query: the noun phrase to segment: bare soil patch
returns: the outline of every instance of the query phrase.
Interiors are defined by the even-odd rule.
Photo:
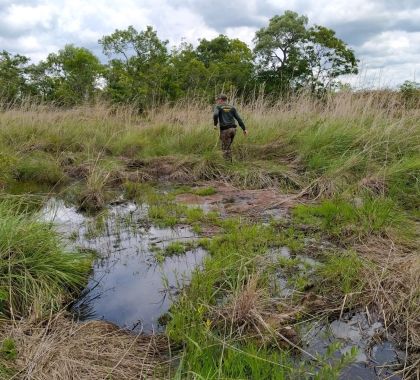
[[[290,208],[297,203],[296,196],[291,194],[282,194],[276,188],[258,189],[240,189],[228,183],[220,182],[205,182],[206,186],[211,186],[216,190],[216,194],[202,196],[191,193],[180,194],[176,197],[176,201],[182,203],[192,205],[198,205],[211,210],[217,210],[223,215],[269,216],[278,217],[287,217]],[[198,186],[196,190],[204,186]]]

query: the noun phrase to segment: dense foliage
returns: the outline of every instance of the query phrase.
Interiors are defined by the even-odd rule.
[[[317,94],[337,86],[339,75],[357,73],[357,61],[352,50],[329,29],[318,25],[308,27],[308,18],[287,10],[283,15],[272,17],[268,26],[256,31],[254,52],[241,40],[221,35],[211,40],[201,39],[196,47],[185,42],[176,47],[168,49],[168,42],[159,38],[156,31],[150,26],[139,32],[132,25],[124,30],[115,30],[112,34],[104,36],[98,41],[103,51],[103,62],[86,48],[69,45],[36,64],[31,63],[28,57],[4,51],[0,53],[0,100],[3,105],[19,103],[29,98],[52,102],[58,105],[70,106],[94,100],[100,97],[118,103],[136,104],[141,109],[145,107],[196,95],[212,98],[216,92],[224,91],[251,97],[257,88],[265,88],[266,92],[280,96],[303,89]]]
[[[257,57],[257,73],[272,89],[276,88],[282,93],[302,88],[309,89],[313,92],[320,92],[335,87],[338,83],[336,79],[341,75],[350,74],[357,74],[357,61],[353,52],[343,41],[336,37],[333,30],[317,25],[307,28],[308,20],[306,16],[299,16],[296,12],[287,11],[281,16],[274,16],[270,21],[268,27],[260,29],[256,34],[254,51]]]

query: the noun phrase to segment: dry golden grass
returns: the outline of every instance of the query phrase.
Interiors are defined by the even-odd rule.
[[[384,320],[385,327],[390,331],[397,331],[398,335],[403,338],[403,349],[411,348],[415,351],[420,349],[420,256],[418,251],[413,251],[395,245],[389,240],[376,238],[356,247],[358,252],[375,265],[366,267],[365,277],[367,282],[370,306],[375,307]]]
[[[139,114],[135,106],[125,105],[112,105],[102,102],[93,103],[66,109],[60,108],[53,105],[36,103],[29,101],[18,106],[5,109],[2,113],[1,120],[10,124],[16,123],[27,126],[38,127],[42,123],[46,129],[52,127],[56,128],[65,127],[66,122],[73,124],[99,123],[105,126],[113,124],[135,130],[144,127],[163,124],[195,128],[199,125],[204,124],[211,126],[211,113],[212,107],[207,99],[186,99],[178,101],[175,105],[172,103],[164,104],[148,110],[143,114]],[[251,120],[261,119],[267,122],[293,119],[297,117],[303,121],[312,119],[314,115],[331,118],[344,118],[353,119],[357,117],[361,124],[368,119],[377,118],[402,119],[420,116],[420,106],[404,107],[403,100],[401,94],[391,91],[365,91],[360,93],[348,92],[334,93],[322,99],[316,99],[309,94],[299,94],[288,98],[274,101],[261,94],[251,99],[237,98],[233,95],[230,100]]]
[[[59,314],[45,322],[37,324],[25,321],[12,324],[8,323],[2,326],[2,337],[14,339],[17,350],[17,357],[13,362],[13,370],[17,373],[10,379],[41,380],[66,380],[75,379],[79,380],[114,379],[151,379],[164,378],[163,370],[161,366],[162,359],[159,353],[167,349],[167,341],[165,337],[156,336],[134,335],[119,329],[110,323],[99,321],[94,321],[83,323],[77,323]]]
[[[280,347],[293,347],[297,348],[298,336],[292,325],[301,309],[293,306],[288,306],[286,310],[284,305],[279,304],[278,300],[272,299],[267,292],[258,284],[259,276],[254,276],[247,279],[236,293],[230,295],[222,305],[213,307],[209,317],[212,323],[225,332],[225,338],[238,340],[252,338],[262,342],[274,342]]]

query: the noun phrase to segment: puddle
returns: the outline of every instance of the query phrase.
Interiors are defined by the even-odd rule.
[[[280,247],[279,251],[279,255],[282,257],[287,258],[287,259],[291,257],[291,252],[289,248],[285,246],[281,247]]]
[[[56,229],[60,232],[67,233],[71,232],[76,229],[78,230],[85,221],[87,219],[79,213],[75,207],[70,207],[66,206],[63,200],[51,198],[46,203],[40,213],[42,220],[54,222]]]
[[[269,251],[268,254],[269,259],[274,265],[278,266],[279,260],[283,259],[288,261],[290,260],[292,266],[296,267],[297,271],[292,271],[295,273],[299,272],[300,274],[309,279],[313,276],[316,269],[320,264],[320,262],[308,256],[297,254],[293,254],[289,248],[290,247],[282,246],[284,247],[275,248]],[[293,297],[296,292],[302,293],[303,289],[299,290],[293,285],[292,276],[287,270],[287,268],[281,268],[276,271],[273,284],[275,289],[274,291],[281,297],[285,299],[289,299]],[[312,283],[309,281],[306,285],[310,287]]]
[[[197,237],[188,226],[179,226],[173,229],[156,227],[148,224],[147,217],[147,207],[129,203],[111,206],[101,218],[86,217],[78,212],[75,208],[66,206],[62,201],[52,199],[43,208],[42,219],[54,222],[59,230],[67,236],[69,245],[95,250],[98,254],[93,266],[93,271],[83,295],[73,305],[73,312],[79,320],[100,319],[112,322],[121,327],[134,331],[147,333],[161,330],[158,321],[159,317],[166,312],[182,287],[187,284],[194,269],[199,268],[207,252],[199,248],[189,251],[183,255],[166,258],[162,263],[158,264],[152,251],[153,247],[162,248],[174,241],[191,241]],[[341,347],[334,355],[337,359],[355,347],[359,350],[353,364],[344,369],[339,378],[343,380],[364,379],[370,380],[386,378],[396,380],[401,378],[392,373],[404,362],[404,353],[400,352],[386,337],[386,333],[380,320],[363,313],[343,314],[340,320],[300,324],[300,334],[305,350],[312,355],[323,355],[332,343],[339,342]],[[297,259],[297,270],[311,275],[320,263],[310,257],[292,254],[288,247],[280,247],[269,252],[270,260],[287,259]],[[293,297],[296,291],[291,287],[285,274],[280,270],[276,277],[281,297],[286,298]]]
[[[387,340],[384,328],[381,322],[377,321],[369,321],[367,314],[363,312],[344,314],[341,320],[335,320],[330,323],[318,322],[310,326],[305,326],[302,330],[302,337],[306,345],[305,350],[312,354],[322,354],[326,352],[329,345],[334,342],[340,342],[341,348],[334,354],[338,358],[350,351],[353,347],[357,348],[357,354],[353,363],[341,372],[340,379],[343,380],[364,379],[368,380],[381,379],[389,379],[396,380],[402,378],[393,374],[393,371],[399,368],[404,362],[404,353],[396,348],[391,342]]]
[[[365,380],[388,379],[396,380],[402,378],[392,373],[404,364],[404,352],[398,350],[392,342],[388,340],[385,329],[381,321],[376,315],[363,312],[356,313],[344,313],[341,319],[330,321],[320,320],[313,323],[300,323],[300,335],[306,351],[315,356],[325,354],[332,343],[340,343],[340,349],[333,354],[337,360],[353,348],[357,348],[357,354],[352,364],[343,370],[340,376],[340,380],[348,380],[361,379]],[[310,277],[321,263],[310,257],[292,253],[288,247],[281,247],[269,251],[269,258],[275,263],[282,259],[295,260],[294,267],[306,277]],[[291,276],[287,274],[287,268],[282,268],[277,271],[274,278],[275,288],[281,298],[286,301],[297,294],[303,294],[295,289],[289,281]]]
[[[172,229],[149,226],[147,222],[147,207],[129,203],[109,207],[106,214],[101,218],[85,217],[72,207],[67,207],[62,201],[52,199],[45,206],[42,213],[42,219],[54,222],[58,230],[66,235],[70,246],[94,250],[98,254],[93,265],[93,271],[87,286],[79,300],[74,303],[73,310],[75,316],[81,320],[96,319],[106,320],[129,330],[147,332],[158,331],[162,328],[158,324],[158,318],[168,310],[174,297],[182,286],[188,283],[192,271],[200,265],[206,253],[201,247],[190,251],[183,255],[168,257],[159,265],[152,251],[152,247],[163,248],[173,241],[192,241],[196,236],[188,226],[180,226]]]

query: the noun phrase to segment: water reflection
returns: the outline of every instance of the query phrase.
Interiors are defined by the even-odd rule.
[[[398,380],[402,377],[392,373],[403,365],[405,358],[405,353],[401,351],[389,340],[387,332],[379,315],[372,312],[346,312],[338,319],[333,320],[323,319],[299,323],[299,331],[304,350],[311,355],[303,355],[308,360],[317,355],[325,355],[332,343],[340,343],[340,348],[332,355],[338,360],[354,348],[358,350],[353,363],[345,368],[340,375],[339,380],[351,380],[360,379],[364,380],[387,379]],[[279,260],[290,259],[296,260],[294,266],[301,274],[310,279],[318,267],[322,264],[310,257],[292,253],[287,247],[281,247],[277,249],[272,249],[268,254],[269,259],[274,263]],[[294,287],[294,283],[289,281],[291,274],[280,267],[273,278],[274,287],[280,298],[286,301],[299,296],[303,293]]]
[[[83,216],[71,207],[67,207],[62,201],[50,200],[44,208],[43,219],[53,221],[59,230],[72,238],[71,245],[94,250],[98,254],[93,266],[93,271],[86,288],[79,299],[73,306],[74,313],[79,320],[94,319],[103,319],[131,330],[149,332],[159,330],[158,318],[168,310],[174,297],[180,288],[189,281],[192,271],[200,265],[206,253],[201,247],[190,251],[183,255],[166,258],[160,265],[156,260],[150,247],[162,248],[174,241],[189,241],[197,237],[188,226],[181,226],[174,228],[158,228],[147,223],[147,207],[131,203],[110,207],[107,213],[101,219]]]

